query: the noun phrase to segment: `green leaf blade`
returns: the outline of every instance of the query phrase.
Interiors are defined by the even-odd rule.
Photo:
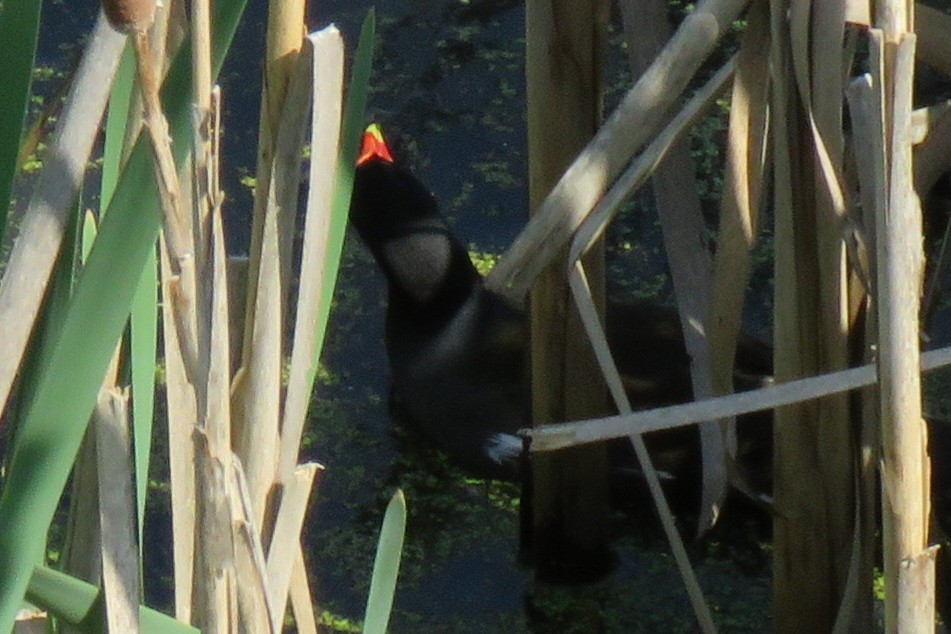
[[[41,0],[12,0],[4,3],[0,13],[0,75],[3,79],[4,87],[0,92],[0,240],[2,240],[6,226],[13,181],[16,173],[21,134],[26,116],[31,91],[32,73],[39,30],[39,22],[42,4]]]
[[[389,502],[384,518],[376,554],[364,621],[364,634],[385,634],[392,608],[402,552],[407,513],[405,498],[402,490],[397,490]]]
[[[362,137],[372,64],[376,25],[375,10],[371,8],[363,23],[354,61],[343,112],[341,144],[337,170],[337,183],[331,215],[325,265],[325,281],[316,322],[317,334],[310,383],[315,381],[325,332],[333,297],[346,231],[356,163]]]

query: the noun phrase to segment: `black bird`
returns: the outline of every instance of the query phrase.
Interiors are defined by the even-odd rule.
[[[517,480],[522,444],[515,431],[528,426],[529,410],[525,363],[527,336],[523,311],[485,288],[465,249],[452,234],[429,190],[408,171],[396,163],[377,126],[369,127],[356,171],[350,218],[388,280],[388,303],[385,338],[395,394],[412,422],[464,469],[489,478]],[[625,304],[608,302],[605,318],[608,339],[633,406],[642,408],[693,400],[688,359],[677,313],[650,303]],[[951,424],[929,421],[937,539],[951,534],[951,463],[943,458],[951,453]],[[688,483],[695,481],[700,465],[696,428],[689,427],[648,437],[656,467],[675,473]],[[739,418],[740,448],[759,492],[771,489],[772,425],[760,413]],[[772,351],[770,345],[743,334],[738,344],[734,381],[736,390],[758,388],[772,375]],[[951,612],[951,557],[941,556],[938,563],[939,602],[942,614]],[[655,454],[657,448],[664,448],[669,460]]]
[[[385,337],[394,392],[412,422],[445,451],[454,462],[480,476],[516,480],[523,445],[516,431],[529,425],[528,383],[525,376],[527,336],[523,311],[485,287],[466,250],[452,234],[431,193],[415,176],[395,162],[377,126],[367,129],[354,183],[350,219],[386,277],[388,290]],[[688,358],[676,312],[650,303],[609,304],[605,316],[608,339],[634,406],[646,407],[693,400]],[[770,346],[750,337],[742,338],[737,358],[737,389],[748,389],[761,384],[771,373]],[[700,468],[696,429],[690,428],[666,436],[679,439],[673,445],[681,450],[686,437],[687,451],[674,451],[678,463]],[[770,426],[755,425],[768,451]]]

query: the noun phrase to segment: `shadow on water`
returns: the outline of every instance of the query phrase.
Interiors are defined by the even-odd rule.
[[[347,630],[362,618],[377,534],[386,500],[397,485],[406,491],[410,512],[406,545],[391,630],[395,632],[691,632],[694,628],[687,599],[653,512],[646,500],[616,518],[613,528],[619,565],[610,579],[584,586],[558,587],[532,585],[530,573],[518,566],[518,491],[511,486],[471,480],[399,426],[391,430],[387,368],[382,338],[385,287],[369,254],[352,238],[348,238],[302,459],[325,463],[308,517],[305,540],[315,595],[333,629]],[[433,189],[456,232],[478,252],[500,252],[512,241],[523,223],[527,199],[522,6],[517,0],[378,2],[378,36],[369,115],[403,143],[402,151],[416,172]],[[260,53],[263,47],[266,3],[250,2],[222,75],[225,132],[223,178],[229,251],[243,253],[249,243],[251,192],[240,180],[255,171]],[[768,522],[756,513],[739,512],[691,551],[723,631],[758,632],[769,628]],[[625,224],[614,230],[611,264],[616,279],[611,291],[637,297],[672,297],[658,230],[648,197],[641,196]],[[164,425],[158,425],[147,524],[146,594],[151,605],[171,607],[171,534],[164,457]],[[369,2],[312,2],[310,24],[319,26],[334,20],[352,47]],[[75,41],[89,26],[94,14],[52,4],[44,21],[68,32],[43,41]],[[53,45],[41,48],[41,60],[61,59],[62,53]],[[770,284],[763,282],[756,303],[766,305]],[[616,101],[626,78],[610,88]]]

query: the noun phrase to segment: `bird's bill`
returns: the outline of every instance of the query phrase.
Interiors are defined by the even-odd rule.
[[[367,127],[363,136],[360,154],[357,160],[357,166],[363,165],[371,160],[376,159],[389,163],[395,162],[384,138],[379,124],[373,123]]]

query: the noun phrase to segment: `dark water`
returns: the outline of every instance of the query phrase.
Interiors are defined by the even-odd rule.
[[[313,588],[321,610],[342,631],[362,619],[378,528],[388,496],[399,486],[406,492],[410,516],[391,632],[689,632],[694,630],[686,597],[649,505],[616,521],[618,571],[599,585],[565,588],[532,585],[530,573],[517,565],[517,490],[468,479],[406,431],[391,431],[382,325],[385,290],[371,259],[352,237],[347,240],[323,362],[323,379],[316,389],[302,459],[325,463],[308,518],[305,540]],[[431,186],[459,235],[477,251],[499,252],[509,245],[523,224],[526,202],[523,8],[518,1],[407,0],[377,3],[378,35],[368,119],[380,121],[419,175]],[[249,239],[251,193],[239,180],[254,173],[265,2],[250,2],[233,50],[223,70],[226,213],[229,251],[246,252]],[[755,632],[768,630],[770,584],[761,518],[737,514],[738,519],[692,550],[701,580],[724,632]],[[658,228],[648,200],[642,197],[615,234],[612,262],[614,292],[671,299]],[[147,596],[153,605],[168,607],[171,560],[166,492],[159,486],[152,491],[147,523]],[[91,24],[93,7],[52,3],[43,20],[56,29],[44,35],[39,60],[62,68],[70,54],[60,43],[74,42]],[[332,21],[340,28],[351,51],[369,2],[311,2],[309,23],[316,29]],[[620,94],[627,82],[613,34],[609,102]],[[765,305],[770,285],[760,277],[757,303]],[[55,91],[55,81],[37,86],[42,91]],[[153,477],[161,482],[163,471],[159,460]],[[706,132],[723,134],[715,120]]]

